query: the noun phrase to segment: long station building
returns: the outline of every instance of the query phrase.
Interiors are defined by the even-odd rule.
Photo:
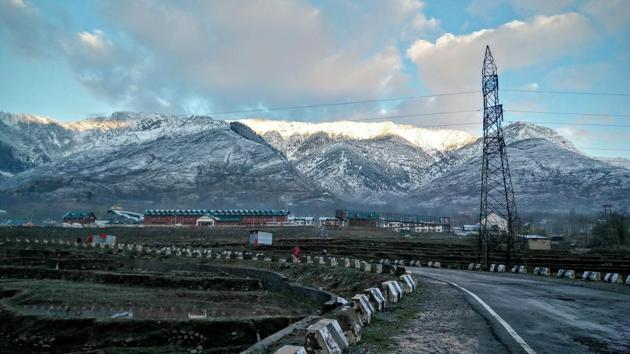
[[[150,209],[145,211],[144,216],[144,225],[171,225],[194,226],[213,226],[262,225],[282,224],[288,222],[289,211],[285,210],[249,210],[241,209],[219,210],[195,209]]]
[[[335,218],[344,225],[351,226],[363,226],[384,228],[388,228],[397,231],[420,232],[450,232],[450,220],[448,217],[428,216],[405,214],[387,213],[371,211],[362,211],[343,209],[337,209],[335,212]]]

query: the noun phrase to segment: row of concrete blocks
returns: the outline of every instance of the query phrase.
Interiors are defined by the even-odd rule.
[[[346,352],[350,345],[358,343],[361,339],[361,333],[363,328],[372,322],[375,313],[385,310],[389,304],[399,302],[405,293],[416,292],[416,282],[410,275],[406,274],[399,277],[399,281],[394,280],[383,282],[380,287],[366,289],[363,294],[357,294],[351,298],[351,306],[341,308],[333,313],[332,318],[321,319],[307,327],[304,342],[304,346],[286,345],[278,349],[274,354],[340,354]]]

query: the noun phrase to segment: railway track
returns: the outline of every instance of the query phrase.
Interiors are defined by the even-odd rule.
[[[444,266],[455,268],[465,267],[470,263],[478,262],[476,246],[469,244],[431,243],[400,241],[355,240],[349,239],[285,239],[277,240],[273,246],[261,246],[256,249],[265,252],[288,254],[297,243],[305,254],[321,254],[325,249],[328,254],[368,259],[378,259],[387,258],[391,260],[401,259],[406,261],[417,260],[422,262],[439,261]],[[514,264],[526,264],[530,267],[542,266],[549,267],[553,270],[562,269],[573,269],[579,272],[588,271],[615,272],[625,274],[630,274],[630,253],[622,251],[594,251],[582,254],[572,252],[568,250],[551,250],[547,251],[534,251],[518,252],[513,256]],[[501,253],[491,253],[492,263],[506,263],[505,255]]]

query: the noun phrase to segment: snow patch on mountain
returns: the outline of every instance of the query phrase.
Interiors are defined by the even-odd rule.
[[[463,131],[444,129],[431,129],[421,128],[410,125],[397,124],[392,122],[369,122],[347,121],[324,122],[316,123],[289,121],[279,121],[259,119],[248,119],[239,121],[249,126],[257,133],[264,136],[270,133],[275,133],[286,142],[297,136],[306,137],[319,133],[324,133],[334,137],[340,137],[357,140],[365,140],[388,136],[395,136],[403,138],[412,144],[428,152],[442,152],[458,148],[477,139],[473,136]],[[284,151],[292,151],[288,147],[277,147]]]

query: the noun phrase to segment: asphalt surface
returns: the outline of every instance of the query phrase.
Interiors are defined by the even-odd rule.
[[[489,305],[537,353],[630,353],[630,295],[606,290],[572,285],[568,283],[519,275],[426,268],[408,268],[415,275],[454,283],[472,292]],[[471,296],[462,291],[472,307],[493,324],[495,337],[513,352],[525,352],[522,348],[499,322]]]

